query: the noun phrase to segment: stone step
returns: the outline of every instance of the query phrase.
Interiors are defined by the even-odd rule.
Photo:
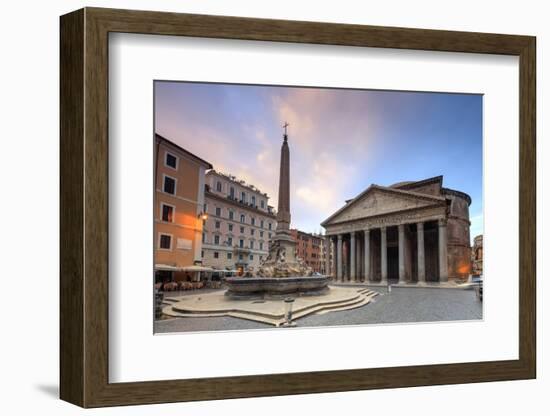
[[[321,314],[341,310],[347,310],[356,308],[368,304],[375,295],[379,294],[375,292],[374,295],[361,296],[361,297],[329,305],[318,305],[314,309],[303,312],[293,313],[293,319],[299,319],[312,314]]]
[[[371,301],[374,296],[370,297],[367,297],[360,302],[356,303],[356,304],[343,307],[339,308],[336,308],[324,311],[319,312],[319,314],[323,314],[325,313],[342,311],[354,309],[366,305],[371,302]]]
[[[174,312],[183,313],[187,315],[194,315],[199,316],[217,314],[244,313],[262,316],[272,319],[284,319],[284,312],[281,307],[281,313],[265,313],[258,311],[250,311],[242,312],[241,310],[234,308],[224,308],[207,310],[207,311],[193,309],[182,306],[174,306],[172,308]],[[293,314],[296,315],[302,313],[306,313],[310,310],[314,310],[321,306],[328,306],[333,305],[338,306],[343,302],[358,301],[362,295],[358,293],[356,295],[344,300],[337,299],[331,301],[321,302],[314,305],[306,306],[294,310]]]
[[[259,322],[265,323],[270,325],[279,326],[285,323],[284,312],[282,307],[280,311],[267,313],[260,310],[246,310],[235,307],[228,308],[222,307],[217,309],[201,310],[192,310],[192,305],[178,305],[177,307],[171,303],[167,303],[163,309],[163,313],[168,316],[175,317],[192,317],[196,318],[205,317],[216,317],[227,316]],[[334,311],[340,311],[358,308],[367,304],[380,293],[367,288],[357,289],[357,291],[346,298],[334,299],[330,301],[320,302],[311,305],[307,305],[293,311],[293,320],[298,320],[306,316],[314,314],[322,314]],[[177,298],[170,298],[171,302],[182,300]],[[184,307],[189,306],[189,309]]]
[[[168,316],[181,317],[211,317],[228,316],[260,322],[278,326],[285,323],[284,314],[273,315],[249,311],[227,310],[212,312],[197,313],[195,312],[179,312],[168,306],[162,312]],[[305,308],[293,314],[293,319],[296,320],[313,314],[322,313],[327,313],[332,311],[353,309],[368,304],[371,298],[370,296],[358,296],[351,299],[337,302],[328,302],[324,304],[318,304],[313,307]]]

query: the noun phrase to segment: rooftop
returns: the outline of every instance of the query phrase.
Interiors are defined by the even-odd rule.
[[[262,195],[268,199],[270,198],[267,193],[263,192],[258,188],[255,185],[247,183],[243,180],[238,179],[237,177],[231,174],[217,171],[214,169],[212,169],[207,172],[207,175],[216,175],[221,177],[237,185],[248,189],[252,191]]]
[[[178,145],[162,136],[157,133],[155,133],[155,138],[157,142],[167,144],[173,147],[180,152],[185,155],[204,165],[207,169],[211,169],[213,168],[212,164],[197,156]]]

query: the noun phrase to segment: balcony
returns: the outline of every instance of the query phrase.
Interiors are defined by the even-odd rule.
[[[246,255],[250,254],[251,250],[250,248],[246,247],[241,247],[238,245],[234,245],[233,248],[233,252],[237,254],[241,254]]]

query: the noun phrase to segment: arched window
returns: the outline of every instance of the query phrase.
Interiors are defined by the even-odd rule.
[[[219,192],[223,191],[222,190],[222,183],[219,181],[217,181],[216,186],[216,190]]]
[[[240,218],[240,222],[243,223],[245,223],[245,215],[243,214],[241,214]]]

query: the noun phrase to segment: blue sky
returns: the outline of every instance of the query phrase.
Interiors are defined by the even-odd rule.
[[[156,81],[155,86],[155,128],[158,133],[213,164],[216,170],[232,174],[258,187],[270,196],[270,204],[276,207],[280,148],[284,121],[289,123],[289,140],[291,160],[291,204],[292,226],[308,232],[321,231],[320,223],[344,204],[345,200],[354,197],[372,184],[387,185],[406,180],[418,180],[439,175],[444,175],[444,186],[468,193],[472,198],[470,213],[472,238],[482,232],[483,223],[482,202],[482,95],[264,86],[195,83]]]

